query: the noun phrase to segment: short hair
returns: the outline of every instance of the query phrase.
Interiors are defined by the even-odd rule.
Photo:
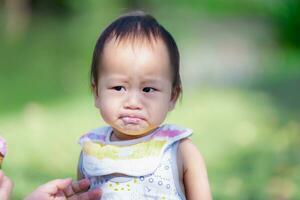
[[[182,88],[180,74],[180,57],[177,45],[171,34],[161,25],[157,21],[154,17],[141,11],[135,11],[122,16],[118,18],[114,21],[104,30],[100,36],[97,41],[94,49],[92,62],[91,67],[90,77],[91,85],[95,85],[97,87],[98,80],[100,69],[99,69],[105,45],[110,39],[115,38],[120,41],[127,38],[135,38],[140,37],[148,39],[150,41],[153,36],[154,39],[158,38],[162,39],[167,48],[169,56],[172,74],[173,81],[172,82],[172,95],[177,99],[182,92]]]

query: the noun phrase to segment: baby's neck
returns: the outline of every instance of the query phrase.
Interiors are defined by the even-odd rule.
[[[146,136],[150,134],[154,131],[156,130],[152,130],[141,135],[128,135],[120,133],[114,130],[111,135],[110,137],[110,141],[123,141],[136,139]]]

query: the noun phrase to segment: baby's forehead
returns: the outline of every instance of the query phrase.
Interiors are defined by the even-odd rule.
[[[116,38],[112,38],[105,44],[101,58],[101,66],[107,65],[107,62],[112,63],[121,61],[122,63],[132,58],[132,61],[137,60],[141,60],[148,61],[148,63],[153,62],[159,62],[163,64],[170,65],[170,58],[169,53],[167,47],[162,40],[158,38],[157,39],[151,38],[153,39],[141,38],[121,38],[123,39]]]
[[[105,43],[104,47],[104,51],[107,45],[112,45],[116,48],[135,48],[140,47],[147,48],[151,48],[153,49],[159,45],[165,46],[164,47],[166,51],[168,51],[165,43],[161,37],[160,36],[146,35],[127,35],[122,37],[114,36],[110,37]]]
[[[116,72],[132,70],[139,70],[143,68],[143,71],[148,72],[149,70],[149,73],[154,71],[154,69],[160,69],[156,71],[162,71],[167,74],[170,73],[170,60],[166,45],[164,45],[163,41],[159,39],[154,39],[150,40],[138,38],[129,38],[122,40],[117,39],[119,38],[114,38],[106,43],[103,53],[101,57],[101,68],[102,72],[107,71],[111,71],[115,70]]]

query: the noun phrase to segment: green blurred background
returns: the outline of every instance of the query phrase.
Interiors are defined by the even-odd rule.
[[[300,119],[300,1],[296,0],[167,0],[163,1],[155,0],[140,1],[136,0],[77,0],[0,0],[0,134],[8,140],[8,154],[3,167],[4,171],[15,181],[15,188],[12,199],[20,199],[39,185],[52,179],[62,177],[76,177],[76,166],[80,148],[77,144],[78,137],[91,129],[104,124],[94,106],[88,83],[88,75],[93,49],[100,32],[116,17],[130,10],[141,9],[154,15],[175,37],[181,52],[181,71],[184,89],[183,99],[168,117],[167,121],[194,129],[194,134],[192,138],[206,159],[211,187],[214,199],[274,200],[300,199]]]

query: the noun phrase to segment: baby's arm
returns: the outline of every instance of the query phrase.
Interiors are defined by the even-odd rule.
[[[77,180],[80,180],[85,178],[83,174],[81,169],[82,161],[82,152],[81,150],[78,163],[77,168]]]
[[[195,145],[191,141],[190,139],[185,139],[180,142],[178,152],[179,159],[181,159],[183,166],[183,181],[185,190],[186,198],[189,200],[212,200],[208,179],[207,172],[204,160],[202,156]]]

